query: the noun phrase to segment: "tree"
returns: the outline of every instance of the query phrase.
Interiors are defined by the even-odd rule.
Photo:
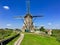
[[[40,31],[43,31],[44,33],[45,29],[43,26],[40,28]]]

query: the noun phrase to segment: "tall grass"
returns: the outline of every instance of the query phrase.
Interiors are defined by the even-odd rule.
[[[53,29],[52,33],[52,37],[53,35],[56,39],[56,40],[60,42],[60,30],[56,29]]]
[[[0,40],[4,39],[10,36],[11,34],[12,36],[13,30],[0,30]]]

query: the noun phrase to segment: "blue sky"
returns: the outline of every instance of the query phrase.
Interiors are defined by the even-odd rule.
[[[39,18],[35,18],[35,20],[33,20],[34,24],[34,25],[39,27],[44,26],[46,28],[53,28],[57,29],[55,28],[60,29],[60,0],[30,0],[30,9],[31,15],[39,15],[37,16],[42,15],[45,17]],[[23,20],[21,19],[16,19],[12,17],[17,16],[22,16],[26,15],[27,11],[26,6],[26,0],[0,0],[0,28],[8,28],[6,27],[11,28],[22,28],[23,24]]]

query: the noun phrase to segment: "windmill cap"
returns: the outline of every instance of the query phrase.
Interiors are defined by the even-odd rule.
[[[23,18],[26,18],[28,16],[32,18],[32,15],[30,14],[25,14],[27,15]]]

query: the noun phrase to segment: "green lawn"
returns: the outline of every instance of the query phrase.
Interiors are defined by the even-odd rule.
[[[29,33],[25,34],[25,36],[21,44],[22,45],[60,45],[60,44],[57,40],[56,42],[56,38],[52,37],[42,36],[35,34],[27,34]]]

